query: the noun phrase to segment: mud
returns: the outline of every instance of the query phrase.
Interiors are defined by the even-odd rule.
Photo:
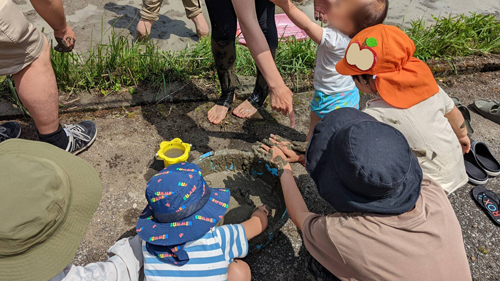
[[[227,211],[220,223],[221,224],[237,224],[249,219],[255,208],[263,204],[268,206],[271,210],[271,215],[269,218],[269,225],[273,225],[277,222],[276,211],[279,206],[281,200],[272,187],[263,181],[253,177],[246,173],[240,172],[222,172],[210,174],[204,177],[209,186],[216,188],[226,188],[230,190],[231,194],[231,200]]]
[[[259,235],[249,241],[249,250],[252,251],[260,250],[270,242],[288,219],[288,216],[278,176],[279,171],[276,166],[256,156],[252,153],[233,149],[226,149],[214,152],[209,152],[199,157],[199,159],[194,161],[202,169],[204,178],[211,187],[219,188],[224,187],[230,189],[232,198],[228,210],[221,223],[228,224],[240,223],[250,218],[251,215],[256,207],[265,204],[271,209],[271,215],[269,218],[268,227]]]

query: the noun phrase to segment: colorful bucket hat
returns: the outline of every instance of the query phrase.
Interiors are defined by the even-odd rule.
[[[351,40],[346,52],[345,57],[336,65],[336,69],[340,74],[352,76],[365,74],[372,75],[376,75],[376,84],[378,92],[385,102],[393,106],[399,108],[409,108],[417,104],[438,93],[439,89],[431,71],[427,65],[422,61],[414,57],[415,47],[414,42],[398,27],[381,24],[364,29],[360,32]]]
[[[339,212],[350,213],[360,212],[393,215],[401,214],[412,209],[420,196],[421,184],[423,175],[417,159],[411,150],[404,136],[396,129],[378,121],[364,112],[351,108],[341,108],[326,115],[324,119],[316,125],[306,155],[306,169],[316,184],[319,194]]]
[[[195,164],[183,162],[166,168],[151,178],[145,193],[148,204],[139,218],[136,227],[137,234],[150,245],[156,246],[173,246],[168,248],[176,253],[177,246],[199,238],[205,234],[221,220],[228,209],[230,198],[230,190],[210,188],[203,179],[201,169]]]

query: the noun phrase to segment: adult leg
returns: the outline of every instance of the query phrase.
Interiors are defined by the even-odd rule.
[[[226,116],[228,109],[234,100],[235,91],[237,82],[236,69],[235,70],[236,55],[235,40],[237,20],[231,0],[206,0],[206,3],[212,27],[212,32],[211,47],[219,80],[221,89],[221,96],[212,109],[208,113],[208,119],[215,124],[219,124]]]
[[[140,13],[141,17],[136,28],[136,41],[143,41],[148,39],[151,32],[152,25],[159,17],[159,13],[163,0],[143,0],[143,4]]]
[[[91,121],[84,121],[76,125],[66,125],[65,130],[59,123],[58,111],[59,107],[58,92],[55,78],[50,59],[50,48],[47,41],[44,36],[45,43],[43,50],[39,57],[30,64],[17,73],[13,75],[19,97],[23,104],[28,110],[34,121],[38,131],[40,140],[50,143],[72,153],[76,154],[82,151],[88,147],[94,142],[97,131],[95,124]]]
[[[23,104],[28,110],[33,119],[40,134],[49,134],[54,132],[59,128],[58,109],[59,106],[57,84],[50,60],[50,48],[46,39],[45,39],[44,49],[38,58],[29,65],[13,76],[19,97]]]
[[[278,38],[276,25],[274,15],[275,17],[275,5],[271,2],[267,0],[256,0],[256,10],[260,26],[265,36],[274,59],[275,59],[278,45]],[[248,118],[254,115],[257,111],[257,109],[261,107],[265,101],[269,93],[269,88],[261,72],[257,66],[257,78],[253,93],[249,98],[237,107],[232,113],[241,118]]]
[[[239,259],[236,259],[229,265],[228,270],[228,281],[234,281],[232,280],[241,281],[250,281],[251,279],[251,271],[249,265],[245,262]]]
[[[183,5],[184,5],[187,18],[193,21],[196,27],[196,30],[199,38],[205,37],[209,35],[209,30],[208,25],[206,21],[202,12],[201,2],[200,1],[202,0],[183,0]]]

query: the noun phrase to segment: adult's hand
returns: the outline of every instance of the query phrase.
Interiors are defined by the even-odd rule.
[[[270,98],[271,108],[276,111],[288,116],[290,120],[290,126],[292,129],[295,128],[295,119],[293,109],[293,94],[287,86],[283,84],[283,85],[277,88],[270,89]]]
[[[326,23],[328,22],[327,13],[329,9],[331,3],[329,2],[332,0],[314,0],[314,15],[316,20],[322,21]]]
[[[54,49],[59,52],[70,52],[74,49],[76,41],[76,36],[73,30],[68,26],[66,26],[66,28],[59,30],[54,30],[54,35],[58,45],[55,46]]]

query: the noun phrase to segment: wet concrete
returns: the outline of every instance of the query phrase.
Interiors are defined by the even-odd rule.
[[[132,38],[139,18],[139,11],[142,4],[142,0],[63,0],[68,21],[76,33],[77,37],[76,52],[86,52],[90,46],[90,42],[100,42],[102,37],[104,43],[108,42],[107,34],[102,35],[102,31],[106,31],[114,26],[115,30]],[[410,20],[414,20],[419,18],[430,19],[432,15],[445,16],[452,14],[467,13],[471,12],[500,15],[500,1],[495,0],[393,0],[390,3],[390,9],[386,23],[400,25],[407,25]],[[151,37],[165,50],[178,50],[196,42],[197,38],[193,22],[186,18],[184,9],[181,1],[164,0],[159,19],[153,26]],[[45,29],[45,33],[52,39],[52,30],[34,10],[30,2],[25,0],[16,0],[14,1],[31,22],[41,29]],[[299,6],[311,19],[313,16],[313,0],[306,0]],[[201,1],[205,18],[209,21],[208,15],[204,1]]]

